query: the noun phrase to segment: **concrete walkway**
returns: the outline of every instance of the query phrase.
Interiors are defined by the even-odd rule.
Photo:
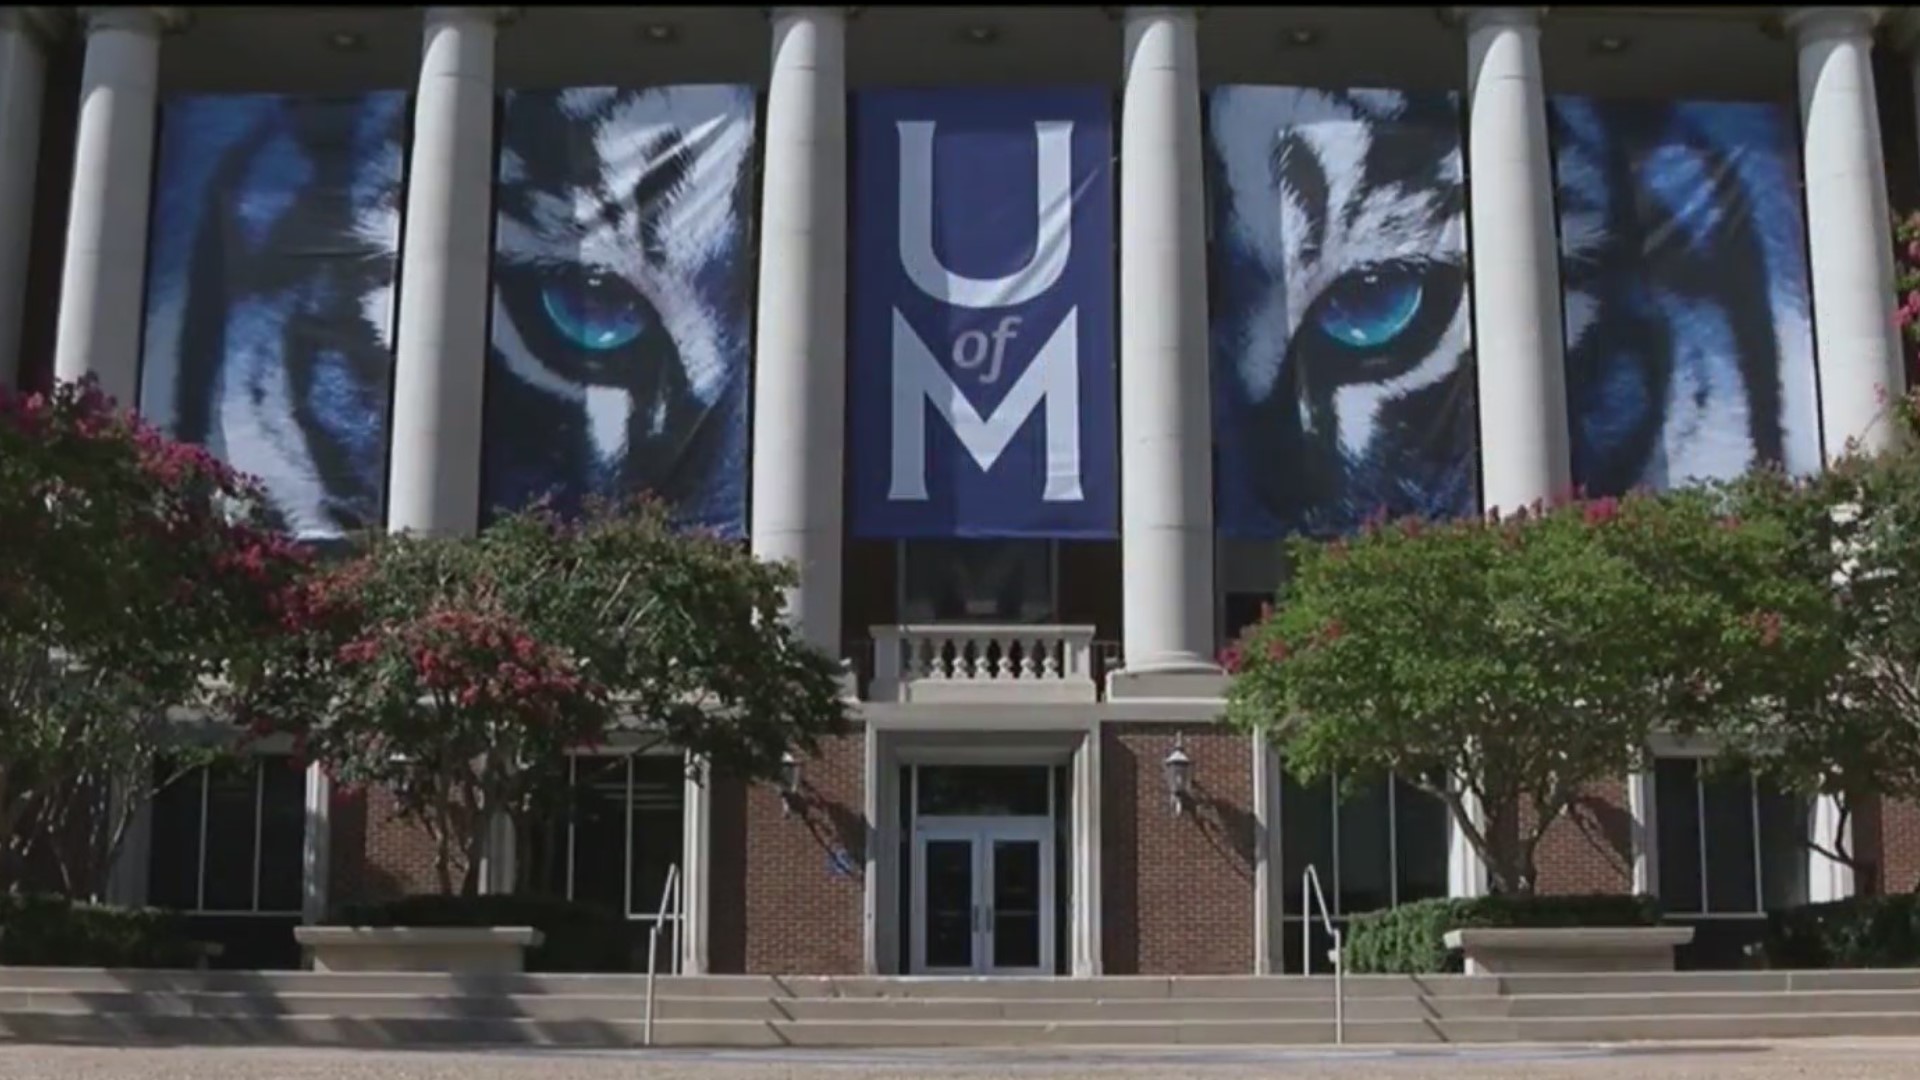
[[[1920,1038],[1892,1040],[1821,1040],[1781,1043],[1645,1044],[1612,1046],[1412,1048],[1134,1051],[951,1051],[591,1052],[514,1049],[449,1052],[385,1052],[293,1049],[91,1048],[0,1044],[0,1080],[600,1080],[933,1080],[963,1078],[1162,1080],[1173,1076],[1226,1080],[1257,1077],[1344,1078],[1573,1078],[1633,1076],[1634,1080],[1786,1080],[1920,1080]]]

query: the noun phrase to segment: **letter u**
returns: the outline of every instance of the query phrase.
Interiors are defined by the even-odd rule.
[[[967,277],[948,270],[933,249],[933,148],[936,124],[932,121],[902,121],[897,124],[899,139],[899,253],[906,275],[925,295],[945,303],[973,309],[1005,308],[1033,300],[1054,286],[1064,273],[1070,257],[1072,209],[1071,121],[1035,121],[1034,128],[1037,142],[1036,233],[1032,256],[1024,267],[1002,277],[989,279]]]

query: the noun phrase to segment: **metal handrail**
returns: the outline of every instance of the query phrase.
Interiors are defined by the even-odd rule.
[[[1312,915],[1317,906],[1320,919],[1333,944],[1330,956],[1333,964],[1335,1024],[1336,1045],[1343,1045],[1345,1031],[1343,933],[1334,924],[1322,891],[1316,868],[1310,863],[1302,874],[1302,949],[1303,974],[1312,975]]]
[[[649,934],[649,947],[644,1018],[643,1045],[649,1047],[653,1045],[659,936],[671,913],[673,921],[674,956],[670,962],[677,973],[679,966],[681,906],[680,868],[674,863],[669,869],[656,917]]]

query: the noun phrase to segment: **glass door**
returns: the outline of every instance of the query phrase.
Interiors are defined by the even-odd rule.
[[[987,938],[984,949],[987,970],[997,974],[1045,974],[1050,971],[1053,952],[1053,877],[1052,838],[1050,830],[1037,833],[1029,826],[991,830],[983,836],[987,914],[983,921]]]
[[[911,971],[922,974],[1049,974],[1054,950],[1054,869],[1052,824],[1048,819],[925,819],[916,833],[914,850]]]
[[[931,828],[918,831],[913,869],[914,913],[912,930],[913,970],[918,973],[972,973],[979,969],[981,926],[980,884],[977,831],[970,829]]]

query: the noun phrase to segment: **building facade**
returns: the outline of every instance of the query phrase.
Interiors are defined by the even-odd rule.
[[[0,8],[0,377],[27,385],[91,374],[158,423],[262,477],[291,531],[320,544],[365,527],[470,533],[498,506],[641,487],[663,493],[687,520],[801,567],[791,613],[810,641],[848,660],[857,730],[771,788],[687,775],[677,757],[606,754],[574,762],[579,811],[521,850],[499,835],[486,874],[498,886],[529,861],[540,887],[651,919],[673,907],[681,967],[704,972],[1186,974],[1299,970],[1309,866],[1337,915],[1485,889],[1485,875],[1434,799],[1401,780],[1349,795],[1296,783],[1264,742],[1219,724],[1226,677],[1213,659],[1282,581],[1287,536],[1341,534],[1377,512],[1446,515],[1737,471],[1764,459],[1811,471],[1851,439],[1879,439],[1880,394],[1903,387],[1888,212],[1920,196],[1908,24],[1885,9],[554,8]],[[270,754],[171,786],[141,815],[118,868],[116,896],[190,910],[258,958],[336,904],[431,889],[430,849],[377,792],[348,796]],[[1541,852],[1548,892],[1656,892],[1675,917],[1748,928],[1770,908],[1910,882],[1920,873],[1920,809],[1878,806],[1851,825],[1870,881],[1805,851],[1832,811],[1698,769],[1709,748],[1671,743],[1648,771],[1601,787]]]

